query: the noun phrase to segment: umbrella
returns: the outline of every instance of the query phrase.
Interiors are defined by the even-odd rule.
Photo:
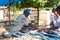
[[[22,2],[24,0],[0,0],[0,6],[7,6],[8,4],[8,9],[9,13],[8,11],[9,15],[9,26],[11,26],[10,17],[10,4],[12,4],[18,2]]]
[[[10,1],[10,4],[12,4],[13,2],[14,1],[15,4],[16,2],[23,1],[21,0],[4,0],[0,0],[0,6],[8,5],[9,3],[9,1]]]

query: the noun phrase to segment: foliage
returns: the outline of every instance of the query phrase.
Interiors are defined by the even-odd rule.
[[[47,0],[46,4],[45,2],[45,7],[53,7],[54,5],[58,6],[57,5],[60,1],[60,0]]]
[[[16,11],[17,11],[23,8],[34,7],[53,7],[53,6],[58,4],[60,1],[60,0],[24,0],[23,2],[19,2],[15,3],[11,6],[11,10]]]
[[[20,2],[16,2],[18,3],[13,3],[10,8],[11,10],[15,12],[20,10],[21,9],[20,6]]]
[[[21,6],[24,8],[25,7],[29,8],[27,7],[41,7],[42,5],[40,4],[45,3],[46,0],[24,0],[24,2],[21,2]]]

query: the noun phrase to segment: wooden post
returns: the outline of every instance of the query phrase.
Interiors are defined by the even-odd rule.
[[[12,5],[13,3],[13,16],[14,14],[14,0],[13,0]]]
[[[39,7],[37,7],[37,21],[39,27]]]
[[[10,15],[10,0],[8,0],[8,7],[9,19],[9,28],[11,26]]]

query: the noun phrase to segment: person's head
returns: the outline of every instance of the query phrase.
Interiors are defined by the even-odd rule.
[[[26,18],[27,17],[28,17],[30,13],[30,10],[29,9],[25,9],[27,10],[23,10],[25,11],[23,12]]]
[[[57,16],[57,13],[56,8],[53,8],[52,11],[52,13],[55,13],[53,14]]]
[[[56,10],[58,15],[60,15],[60,6],[57,6]]]
[[[53,8],[52,10],[53,14],[56,10],[56,8]]]

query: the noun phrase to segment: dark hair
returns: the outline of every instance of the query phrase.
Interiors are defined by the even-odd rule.
[[[60,6],[57,6],[56,10],[60,16]]]
[[[56,11],[60,10],[60,4],[58,7],[57,5]]]
[[[56,10],[56,8],[54,8],[53,7],[52,12],[55,12]]]

